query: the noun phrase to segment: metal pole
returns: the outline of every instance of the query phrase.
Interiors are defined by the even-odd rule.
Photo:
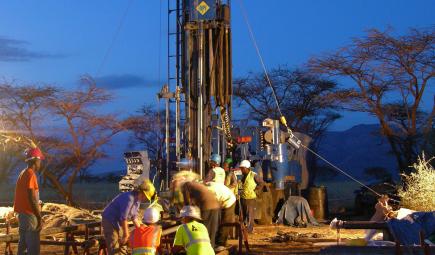
[[[178,85],[176,87],[175,96],[176,104],[176,108],[175,115],[176,113],[175,120],[176,118],[175,125],[175,134],[176,146],[175,150],[176,154],[176,160],[179,161],[180,159],[180,89]],[[178,83],[178,78],[177,81]]]
[[[169,188],[169,98],[166,98],[165,107],[165,146],[166,158],[165,183],[165,189],[168,190]],[[168,12],[167,21],[167,34],[168,32],[167,41],[167,89],[166,93],[170,91],[170,58],[170,25],[171,7],[171,3],[170,5],[171,0],[168,0],[167,3]]]
[[[203,124],[204,126],[203,115],[203,97],[204,75],[204,34],[203,21],[199,21],[199,68],[198,72],[199,76],[198,105],[198,113],[199,117],[198,126],[198,157],[199,161],[198,163],[199,169],[199,173],[202,179],[204,177],[203,174],[203,134],[204,129]]]
[[[176,155],[176,160],[179,161],[180,159],[180,34],[181,32],[180,25],[181,27],[180,16],[181,11],[180,6],[180,0],[177,0],[176,3],[176,86],[175,90],[176,110],[176,116],[175,131],[176,147],[175,151]]]
[[[170,143],[169,130],[170,125],[169,110],[169,98],[166,98],[166,114],[165,119],[166,123],[165,125],[166,131],[165,135],[166,153],[166,174],[165,179],[166,177],[165,184],[165,188],[168,189],[169,187],[169,175],[170,153],[170,146],[169,141]]]

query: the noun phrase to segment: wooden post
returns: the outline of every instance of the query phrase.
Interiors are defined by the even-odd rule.
[[[11,244],[10,242],[6,242],[5,251],[5,255],[13,255],[12,248],[11,249]],[[6,233],[7,235],[10,234],[10,224],[9,220],[6,220]]]

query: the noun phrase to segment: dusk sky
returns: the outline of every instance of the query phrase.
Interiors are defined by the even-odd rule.
[[[116,100],[107,110],[128,114],[132,113],[146,102],[157,102],[155,95],[166,80],[167,46],[166,42],[167,0],[160,0],[62,1],[56,0],[34,1],[4,1],[0,2],[0,78],[10,81],[15,80],[17,84],[27,84],[31,83],[52,84],[72,89],[81,75],[90,74],[114,93]],[[244,4],[261,51],[267,67],[272,68],[281,65],[297,67],[303,64],[312,56],[334,50],[349,43],[352,38],[364,35],[365,30],[372,28],[383,30],[390,26],[395,29],[395,33],[404,35],[410,27],[427,27],[435,24],[435,1],[431,0],[316,0],[262,0],[244,0]],[[261,71],[261,66],[251,42],[240,9],[239,0],[232,0],[233,70],[235,77],[240,77],[251,71]],[[375,123],[361,114],[346,114],[343,119],[334,124],[333,129],[342,130],[359,123]],[[430,85],[427,95],[435,93],[434,85]]]

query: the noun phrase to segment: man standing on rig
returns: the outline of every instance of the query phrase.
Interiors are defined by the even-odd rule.
[[[25,161],[27,164],[27,168],[22,171],[17,179],[14,202],[14,211],[18,214],[19,226],[19,232],[18,255],[22,255],[26,254],[33,255],[40,255],[40,231],[42,227],[41,216],[41,209],[39,203],[39,188],[35,172],[39,171],[41,167],[41,162],[44,158],[44,156],[39,148],[36,147],[26,150],[25,155],[26,156]]]

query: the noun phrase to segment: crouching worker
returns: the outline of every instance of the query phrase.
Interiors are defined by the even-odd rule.
[[[182,218],[182,225],[177,229],[172,250],[172,254],[176,254],[185,249],[187,255],[211,255],[215,254],[210,241],[209,235],[207,229],[203,224],[199,222],[201,220],[201,216],[200,209],[195,206],[184,206],[179,214]]]
[[[148,196],[148,190],[144,189],[144,185],[141,185],[132,191],[121,193],[108,204],[103,211],[102,216],[102,226],[108,252],[108,255],[122,255],[127,254],[127,246],[130,236],[128,225],[128,221],[132,220],[137,229],[141,226],[141,221],[137,217],[139,208],[141,202],[145,202],[151,200]]]
[[[151,207],[144,210],[143,222],[146,224],[135,228],[131,233],[130,242],[130,246],[132,249],[132,255],[155,255],[157,250],[160,245],[160,241],[162,230],[161,226],[157,225],[160,219],[160,213],[155,207]]]

